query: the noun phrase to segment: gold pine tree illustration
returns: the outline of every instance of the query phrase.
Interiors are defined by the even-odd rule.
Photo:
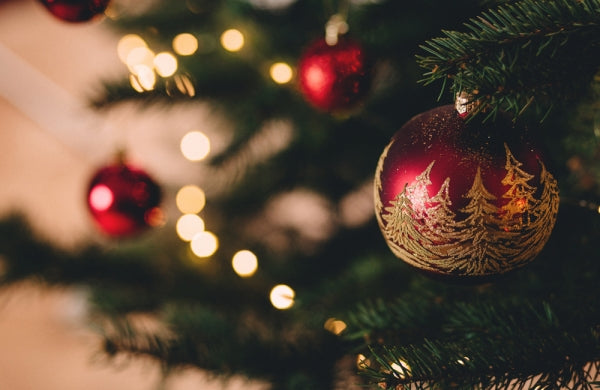
[[[508,203],[501,207],[500,213],[503,221],[503,228],[507,230],[517,230],[521,228],[522,224],[529,224],[531,221],[531,211],[537,206],[538,200],[534,198],[537,188],[527,183],[535,177],[520,168],[523,164],[514,157],[507,144],[504,144],[506,155],[506,161],[505,168],[507,172],[501,183],[510,187],[501,197],[508,199]]]
[[[455,269],[469,275],[482,275],[492,272],[500,272],[503,267],[503,257],[496,245],[497,230],[495,226],[496,216],[498,209],[493,203],[497,198],[485,188],[482,180],[480,167],[478,167],[472,186],[464,196],[471,200],[461,211],[467,214],[466,218],[456,224],[461,233],[462,237],[456,244],[454,250],[449,253],[455,257]]]

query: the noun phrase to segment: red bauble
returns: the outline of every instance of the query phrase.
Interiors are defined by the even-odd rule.
[[[39,0],[54,16],[64,21],[71,22],[82,22],[90,20],[103,13],[111,0]]]
[[[375,205],[378,222],[387,243],[394,254],[409,264],[429,274],[461,279],[478,280],[508,272],[530,262],[542,249],[549,238],[556,220],[559,202],[557,182],[547,170],[537,149],[524,138],[524,130],[514,127],[510,119],[500,118],[492,123],[482,123],[476,118],[469,122],[458,113],[453,105],[436,108],[416,116],[406,123],[394,136],[381,155],[375,177]]]
[[[160,214],[159,206],[162,195],[159,185],[146,173],[142,170],[121,162],[100,168],[92,178],[88,188],[87,197],[87,204],[92,216],[100,230],[109,235],[117,237],[131,236],[141,232],[147,228],[156,225],[157,218]]]
[[[299,62],[298,69],[300,90],[307,101],[315,107],[321,110],[334,113],[351,110],[362,102],[370,87],[370,67],[364,50],[360,44],[353,40],[341,36],[336,44],[331,46],[323,39],[317,40],[306,49]]]

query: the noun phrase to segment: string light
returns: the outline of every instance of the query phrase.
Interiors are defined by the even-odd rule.
[[[176,36],[173,40],[172,45],[175,52],[176,53],[183,56],[188,56],[193,54],[197,51],[198,47],[198,42],[197,38],[193,35],[189,33],[181,33]]]
[[[212,256],[217,250],[219,245],[217,237],[211,232],[207,231],[203,231],[196,234],[191,240],[190,247],[193,253],[197,256],[202,258]]]
[[[176,231],[179,237],[184,241],[190,241],[199,233],[205,230],[205,224],[203,220],[198,215],[194,214],[183,214],[178,220],[176,224]]]
[[[399,359],[398,363],[393,362],[390,366],[395,371],[395,375],[400,379],[404,379],[411,374],[411,369],[407,362],[403,360]]]
[[[282,62],[278,62],[273,64],[270,68],[269,72],[271,77],[276,83],[280,84],[284,84],[290,82],[293,76],[293,71],[291,67],[286,63]]]
[[[204,207],[206,202],[206,198],[205,194],[203,190],[197,186],[193,185],[187,185],[180,188],[176,195],[176,203],[178,210],[185,214],[196,214],[200,212]]]
[[[191,131],[184,135],[181,141],[180,145],[181,151],[185,158],[191,161],[199,161],[205,158],[209,154],[210,150],[210,141],[208,137],[203,133],[199,131]]]
[[[228,29],[222,33],[220,40],[222,46],[227,50],[232,52],[236,52],[242,49],[244,45],[244,36],[239,30],[235,29]]]
[[[347,326],[345,322],[344,321],[333,318],[328,318],[324,324],[324,328],[334,334],[337,335],[341,334],[346,328]]]
[[[232,261],[232,265],[234,270],[239,276],[244,277],[249,277],[253,275],[256,271],[258,267],[258,263],[256,255],[252,252],[248,250],[240,250],[233,256]]]
[[[157,73],[163,77],[169,77],[173,75],[177,71],[178,65],[177,60],[171,53],[165,52],[161,52],[154,57],[153,63]]]
[[[143,46],[144,47],[136,47],[129,51],[125,63],[128,67],[131,73],[138,74],[140,69],[144,68],[153,69],[154,65],[154,59],[155,55],[154,52],[147,47]]]
[[[143,47],[147,47],[146,43],[139,35],[133,34],[127,34],[122,37],[119,41],[117,45],[117,53],[119,58],[123,63],[127,64],[127,59],[130,53],[133,49]]]
[[[288,309],[292,307],[294,303],[295,294],[294,290],[290,287],[283,284],[279,284],[272,288],[270,295],[270,300],[272,305],[276,308],[282,310]]]

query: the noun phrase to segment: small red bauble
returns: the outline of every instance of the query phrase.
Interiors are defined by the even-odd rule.
[[[90,181],[87,194],[87,203],[90,212],[100,230],[109,235],[117,237],[131,236],[141,232],[147,228],[157,224],[157,218],[160,214],[159,206],[162,195],[159,185],[146,173],[142,170],[121,162],[100,168]]]
[[[549,238],[556,220],[559,203],[557,182],[545,167],[538,150],[523,138],[524,131],[514,127],[510,119],[500,118],[492,123],[482,123],[475,118],[470,122],[458,113],[453,105],[432,109],[409,120],[394,136],[380,157],[375,177],[375,206],[377,219],[387,244],[395,255],[414,267],[432,275],[465,280],[479,280],[504,273],[527,264],[540,252]]]
[[[84,22],[90,20],[103,13],[111,0],[38,0],[56,17],[67,22]]]
[[[319,39],[309,46],[303,54],[298,64],[299,84],[300,90],[308,102],[318,109],[332,113],[348,111],[354,108],[362,102],[370,87],[370,69],[365,52],[361,45],[355,41],[341,36],[335,45],[330,45],[323,39]]]

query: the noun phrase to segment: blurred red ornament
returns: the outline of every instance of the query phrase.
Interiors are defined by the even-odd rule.
[[[84,22],[90,20],[103,13],[111,0],[39,0],[54,16],[64,21],[71,22]]]
[[[298,69],[300,90],[308,102],[318,109],[333,113],[351,110],[362,102],[370,87],[370,69],[365,52],[361,45],[355,41],[341,36],[336,44],[330,45],[323,39],[317,40],[306,49],[299,61]]]
[[[142,170],[120,162],[100,168],[94,175],[88,187],[87,198],[88,207],[98,227],[106,234],[117,237],[131,236],[137,234],[150,227],[160,224],[162,214],[159,207],[162,196],[161,190],[157,183],[146,173]]]
[[[377,219],[387,244],[395,255],[411,265],[429,274],[454,279],[478,281],[494,275],[502,274],[522,266],[531,261],[543,248],[553,229],[558,211],[559,199],[557,182],[547,170],[537,149],[524,138],[524,129],[516,128],[508,118],[500,117],[492,123],[483,123],[476,118],[468,121],[451,105],[436,108],[416,116],[407,122],[394,136],[380,157],[375,177],[375,206]]]

